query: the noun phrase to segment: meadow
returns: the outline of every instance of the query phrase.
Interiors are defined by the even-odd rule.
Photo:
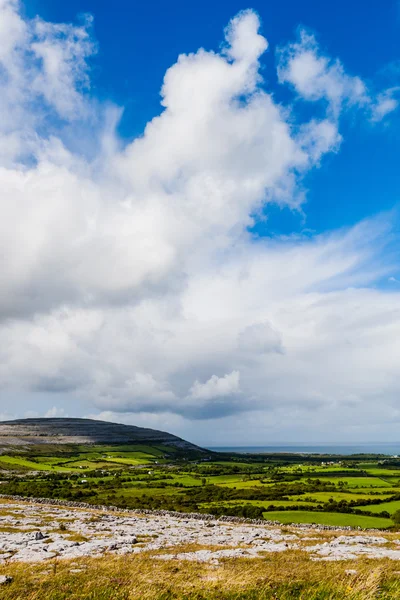
[[[282,524],[297,523],[314,523],[323,525],[338,526],[344,526],[359,527],[363,529],[370,528],[380,528],[385,529],[391,526],[391,522],[387,519],[376,517],[364,516],[349,514],[301,511],[288,511],[284,512],[276,511],[264,513],[265,518],[273,520],[279,520]]]
[[[154,552],[122,557],[111,556],[54,562],[51,566],[38,564],[31,565],[14,563],[7,566],[7,572],[13,579],[12,583],[1,587],[1,600],[42,600],[46,598],[53,600],[147,600],[278,600],[391,600],[400,599],[400,580],[396,561],[359,559],[355,565],[348,561],[330,562],[328,570],[326,563],[311,560],[306,552],[298,551],[271,554],[261,559],[225,559],[218,564],[200,563],[188,561],[158,560]],[[182,547],[181,551],[195,549]]]
[[[351,456],[291,455],[244,455],[190,452],[161,445],[95,445],[81,446],[44,444],[36,446],[4,448],[0,458],[0,493],[4,494],[64,499],[129,508],[163,509],[265,519],[284,523],[313,523],[325,525],[387,529],[395,526],[392,517],[400,508],[400,459],[367,455]]]

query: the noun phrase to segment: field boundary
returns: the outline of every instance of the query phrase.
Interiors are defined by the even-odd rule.
[[[126,509],[110,505],[99,505],[82,502],[48,498],[28,497],[17,495],[12,495],[0,494],[0,499],[44,505],[103,511],[153,516],[159,516],[174,517],[180,519],[191,519],[224,522],[242,524],[247,524],[280,527],[290,527],[302,529],[310,529],[322,531],[352,531],[375,532],[381,532],[381,529],[373,528],[366,528],[346,526],[335,526],[307,523],[289,523],[283,524],[278,521],[273,521],[265,519],[254,519],[224,515],[218,516],[208,513],[188,513],[175,511],[142,509]]]

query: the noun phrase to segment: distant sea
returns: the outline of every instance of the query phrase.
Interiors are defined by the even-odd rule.
[[[319,454],[345,455],[358,454],[383,454],[391,456],[396,455],[400,456],[400,442],[398,443],[376,443],[353,445],[293,445],[271,446],[215,447],[208,447],[208,449],[216,452],[241,453],[278,453]]]

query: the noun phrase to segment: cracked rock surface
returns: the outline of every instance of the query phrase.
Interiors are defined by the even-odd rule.
[[[298,531],[276,526],[230,523],[189,518],[185,519],[167,515],[146,515],[75,509],[67,507],[38,505],[21,502],[0,503],[0,565],[15,561],[38,562],[56,558],[73,559],[86,556],[100,556],[106,553],[121,555],[137,553],[147,550],[158,552],[167,548],[167,553],[157,555],[158,559],[194,560],[204,562],[214,562],[227,557],[239,557],[254,558],[269,552],[282,552],[300,548],[310,553],[314,560],[336,560],[357,558],[358,556],[400,558],[400,540],[391,539],[390,543],[383,535],[345,535],[341,532],[330,533],[329,539],[319,537],[316,529]],[[178,548],[191,544],[196,544],[208,548],[186,553]]]

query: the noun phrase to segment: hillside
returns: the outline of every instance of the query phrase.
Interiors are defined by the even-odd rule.
[[[97,420],[78,418],[29,418],[0,422],[0,446],[16,446],[30,444],[103,444],[130,444],[134,443],[149,444],[155,443],[172,446],[186,450],[201,450],[200,448],[178,437],[166,432],[129,425],[120,424]]]

